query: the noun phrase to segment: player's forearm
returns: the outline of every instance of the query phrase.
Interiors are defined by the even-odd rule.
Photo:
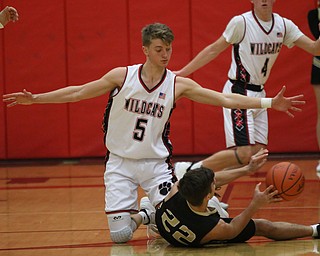
[[[270,98],[259,98],[249,97],[238,94],[232,94],[225,94],[226,98],[223,107],[227,108],[236,109],[243,109],[262,108],[271,108],[272,106],[272,99]]]
[[[233,236],[232,238],[236,237],[246,226],[249,222],[252,217],[256,212],[259,209],[254,205],[256,204],[250,204],[246,209],[234,218],[232,220],[230,223],[231,227],[232,225],[233,232]]]
[[[78,94],[79,96],[80,87],[78,86],[71,86],[49,92],[45,93],[35,94],[33,94],[33,102],[31,102],[37,104],[56,103],[61,103],[76,102],[80,100]]]
[[[179,71],[179,75],[183,76],[187,76],[191,74],[197,70],[204,66],[214,59],[217,55],[217,53],[213,51],[212,52],[211,46],[208,46],[201,51],[201,52],[197,54],[195,58],[191,61],[184,67]]]
[[[216,183],[217,187],[219,187],[229,183],[239,178],[249,174],[250,172],[250,170],[248,166],[244,166],[236,169],[228,170],[223,171],[215,172]]]

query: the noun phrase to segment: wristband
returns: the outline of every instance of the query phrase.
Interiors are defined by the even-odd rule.
[[[272,98],[261,98],[261,108],[271,108],[272,106]]]

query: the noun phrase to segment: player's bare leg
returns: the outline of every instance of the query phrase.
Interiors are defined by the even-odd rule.
[[[295,224],[284,222],[273,222],[263,219],[254,219],[256,226],[256,231],[255,235],[259,236],[263,236],[275,240],[285,240],[298,238],[309,237],[320,238],[318,233],[320,229],[318,224],[310,226]]]
[[[254,144],[256,145],[247,146],[243,146],[232,149],[220,151],[203,160],[202,162],[202,166],[211,169],[215,171],[219,171],[227,168],[227,169],[235,167],[237,167],[248,164],[250,162],[251,156],[258,152],[261,148],[265,148],[265,146],[260,144]]]
[[[318,145],[319,151],[320,149],[320,85],[317,85],[313,86],[316,98],[317,106],[317,119],[316,130]],[[316,167],[318,177],[320,178],[320,159],[317,167],[317,169]]]

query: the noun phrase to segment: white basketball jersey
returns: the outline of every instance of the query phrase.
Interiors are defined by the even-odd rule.
[[[127,66],[127,74],[123,85],[119,90],[114,92],[110,97],[108,105],[106,109],[104,121],[105,137],[106,146],[110,152],[119,156],[126,158],[136,159],[147,158],[165,158],[171,155],[172,146],[169,140],[169,131],[170,125],[169,120],[171,112],[174,107],[174,93],[175,75],[170,71],[166,69],[162,79],[155,87],[150,90],[144,83],[141,77],[142,65]]]
[[[228,75],[230,79],[239,80],[252,84],[263,85],[267,81],[272,67],[283,45],[284,38],[286,35],[286,30],[283,18],[277,14],[273,14],[273,18],[271,28],[267,32],[259,22],[255,15],[251,11],[246,13],[242,14],[245,22],[244,36],[241,42],[233,45],[232,60]]]

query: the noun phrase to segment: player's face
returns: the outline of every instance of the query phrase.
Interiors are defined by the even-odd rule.
[[[251,0],[251,1],[253,4],[255,9],[268,10],[272,11],[273,3],[274,5],[275,0]]]
[[[154,64],[162,67],[166,67],[168,64],[171,57],[172,51],[172,45],[164,42],[160,39],[153,39],[148,47],[143,46],[143,50],[148,59]]]

